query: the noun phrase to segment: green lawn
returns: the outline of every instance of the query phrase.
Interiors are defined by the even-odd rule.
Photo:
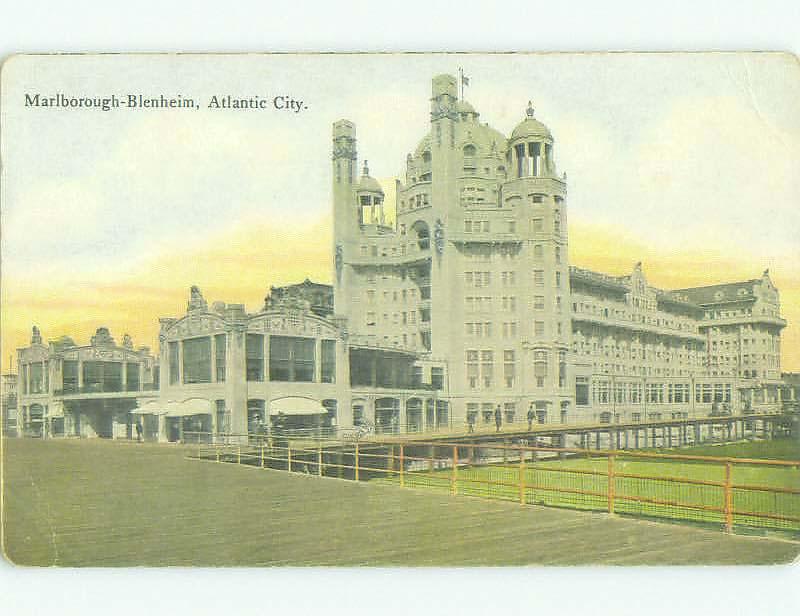
[[[709,511],[701,507],[724,508],[724,489],[719,486],[694,484],[671,479],[697,480],[723,483],[725,479],[725,465],[712,463],[647,460],[623,456],[615,459],[614,472],[618,475],[642,475],[649,479],[616,476],[614,512],[660,518],[722,524],[725,518],[723,512]],[[608,459],[603,457],[525,462],[524,497],[526,503],[579,509],[608,510]],[[800,495],[738,488],[734,486],[766,486],[800,490],[800,468],[760,466],[734,462],[732,473],[733,509],[743,513],[734,515],[734,524],[742,530],[758,528],[780,529],[794,533],[800,532],[800,522],[745,515],[744,511],[800,518]],[[456,490],[462,494],[519,501],[519,463],[507,464],[464,465],[458,468]],[[737,457],[765,457],[769,455],[776,459],[796,459],[796,441],[776,441],[771,443],[748,443],[723,446],[690,448],[672,453]],[[406,473],[405,482],[412,487],[426,487],[444,490],[452,490],[452,469],[444,469],[432,472]],[[393,476],[388,482],[399,483],[399,477]],[[596,494],[577,494],[578,490]],[[655,504],[646,500],[663,501]]]
[[[743,537],[682,525],[653,523],[624,517],[529,506],[496,500],[456,497],[432,490],[403,489],[374,482],[357,482],[187,459],[193,448],[94,441],[48,441],[9,439],[3,441],[3,545],[6,556],[17,564],[74,566],[197,565],[209,566],[308,565],[380,565],[671,564],[754,564],[792,561],[800,550],[798,543],[764,537]]]

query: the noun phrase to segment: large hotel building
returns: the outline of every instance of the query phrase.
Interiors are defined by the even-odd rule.
[[[505,422],[524,422],[530,408],[540,423],[629,422],[729,413],[778,411],[784,392],[780,368],[780,335],[783,327],[778,292],[766,271],[754,279],[696,288],[664,290],[649,285],[640,262],[625,276],[613,276],[569,265],[567,181],[557,170],[555,140],[530,105],[509,137],[479,121],[479,112],[457,96],[456,78],[441,74],[432,80],[430,125],[396,182],[395,223],[387,224],[383,189],[358,160],[355,124],[344,119],[333,124],[332,178],[334,222],[333,287],[308,283],[272,290],[261,311],[248,315],[241,304],[208,303],[194,288],[184,317],[161,319],[159,376],[149,376],[147,352],[115,347],[106,357],[119,357],[120,369],[103,367],[122,391],[130,391],[132,374],[140,394],[105,396],[133,401],[116,402],[107,420],[85,384],[97,375],[71,365],[83,351],[65,344],[19,349],[19,413],[22,423],[46,407],[59,409],[66,430],[85,425],[98,435],[132,434],[131,424],[141,421],[153,437],[175,441],[190,420],[196,430],[240,433],[277,425],[345,427],[372,422],[379,431],[402,432],[491,423],[499,405]],[[139,383],[161,383],[156,397],[142,395]],[[85,348],[94,357],[107,338]],[[81,425],[81,408],[95,414]],[[44,374],[50,376],[49,394],[43,394]]]

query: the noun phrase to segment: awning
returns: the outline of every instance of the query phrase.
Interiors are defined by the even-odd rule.
[[[321,405],[319,401],[307,398],[297,397],[287,397],[274,400],[269,403],[269,414],[272,416],[281,413],[285,415],[308,415],[327,414],[327,410]]]
[[[131,414],[140,415],[147,414],[162,415],[167,413],[167,403],[156,400],[152,400],[139,407],[131,410]]]
[[[196,398],[192,398],[179,403],[173,402],[168,403],[166,416],[171,417],[180,417],[197,415],[202,414],[212,414],[212,405],[210,401],[206,399]]]

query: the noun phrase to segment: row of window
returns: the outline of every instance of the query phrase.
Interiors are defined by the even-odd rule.
[[[265,367],[265,343],[267,336],[260,334],[246,334],[246,377],[248,381],[264,381],[267,373],[270,381],[299,382],[314,382],[316,377],[316,339],[269,335],[269,348],[268,363]],[[186,383],[212,383],[212,364],[214,369],[214,382],[226,381],[226,334],[184,340],[180,342],[169,342],[169,384]],[[335,340],[322,340],[320,345],[319,382],[332,383],[335,379]]]
[[[691,402],[691,387],[689,383],[652,383],[630,382],[613,382],[606,380],[596,380],[591,384],[592,403],[604,405],[613,403],[622,404],[664,404],[687,403]],[[730,403],[732,398],[732,385],[728,383],[707,383],[695,385],[695,403]],[[576,404],[583,406],[588,405],[588,377],[576,377]]]
[[[135,362],[85,361],[66,360],[62,361],[62,393],[94,393],[132,391],[139,391],[141,386],[140,379],[140,364]],[[50,392],[49,369],[49,361],[22,365],[22,380],[21,389],[24,394],[41,394]]]

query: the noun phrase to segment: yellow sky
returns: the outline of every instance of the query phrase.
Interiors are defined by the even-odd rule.
[[[63,273],[56,279],[7,279],[3,280],[2,347],[4,365],[15,348],[28,343],[32,323],[39,325],[46,340],[69,334],[77,343],[86,343],[97,327],[106,325],[119,342],[125,332],[132,335],[135,343],[157,349],[158,317],[178,316],[184,313],[189,286],[197,284],[209,302],[245,303],[249,311],[258,311],[269,286],[301,281],[307,277],[320,282],[331,282],[331,231],[329,217],[303,228],[257,224],[243,225],[180,250],[168,249],[144,258],[123,270],[110,275],[81,278],[81,273]],[[629,274],[635,262],[641,260],[649,283],[662,288],[678,288],[757,278],[765,266],[781,292],[782,311],[789,324],[783,333],[782,370],[800,370],[800,268],[790,263],[761,263],[751,255],[716,254],[712,251],[666,252],[647,246],[616,228],[573,221],[570,226],[570,261],[575,265],[615,275]]]
[[[190,285],[199,285],[208,300],[245,303],[249,311],[259,310],[269,286],[310,279],[331,282],[330,132],[333,121],[345,117],[357,124],[359,169],[368,158],[372,176],[381,179],[389,205],[394,202],[392,176],[402,173],[402,162],[429,130],[430,77],[462,67],[472,78],[465,94],[483,121],[507,134],[525,117],[527,102],[533,98],[537,117],[552,129],[558,171],[568,172],[571,264],[614,274],[626,274],[641,259],[650,284],[667,289],[757,278],[766,267],[781,292],[783,313],[790,323],[783,336],[783,370],[800,370],[800,262],[798,258],[800,127],[800,63],[790,54],[688,54],[342,55],[94,55],[18,56],[3,65],[0,88],[2,235],[2,363],[30,338],[30,326],[37,323],[48,340],[66,334],[85,344],[98,326],[108,326],[119,341],[125,332],[156,350],[159,316],[183,315]],[[199,102],[194,110],[73,110],[26,107],[24,94],[34,92],[92,97],[127,92],[192,96]],[[303,113],[223,111],[206,108],[208,97],[227,93],[236,96],[291,96],[306,102]]]

